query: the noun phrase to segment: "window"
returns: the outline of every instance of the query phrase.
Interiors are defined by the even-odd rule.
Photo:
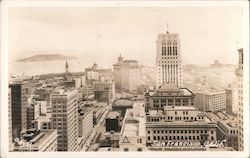
[[[136,150],[141,152],[142,150],[142,148],[139,148]]]
[[[148,140],[150,140],[150,136],[148,136]]]
[[[127,152],[130,150],[128,148],[124,148],[124,151]]]
[[[156,140],[156,136],[152,137],[155,139],[153,140]]]
[[[150,134],[150,131],[148,131],[148,134]]]

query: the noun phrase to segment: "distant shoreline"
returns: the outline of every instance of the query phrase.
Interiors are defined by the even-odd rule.
[[[78,58],[70,56],[66,56],[59,54],[40,54],[36,55],[33,55],[35,56],[19,59],[14,62],[30,62],[45,61],[55,61],[70,60],[74,60]]]

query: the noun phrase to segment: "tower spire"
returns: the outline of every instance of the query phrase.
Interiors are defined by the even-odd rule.
[[[167,33],[169,33],[169,26],[167,21]]]
[[[69,72],[68,68],[69,68],[67,60],[66,59],[65,69],[65,73],[68,73]]]

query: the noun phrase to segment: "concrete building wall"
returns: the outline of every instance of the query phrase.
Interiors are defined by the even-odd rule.
[[[157,38],[157,49],[156,59],[157,75],[156,74],[157,89],[161,84],[169,82],[177,84],[180,88],[182,85],[182,63],[180,47],[180,41],[179,36],[180,35],[167,32],[168,33],[163,34],[159,34]]]

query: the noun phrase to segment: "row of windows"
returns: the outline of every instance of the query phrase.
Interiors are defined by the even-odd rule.
[[[202,137],[198,136],[164,136],[166,137],[162,136],[161,137],[159,136],[155,137],[154,135],[153,140],[200,140],[201,137],[201,139],[204,137],[200,136]],[[148,136],[148,140],[151,140],[151,138],[152,137]],[[215,137],[211,136],[211,140],[214,140],[214,138]]]
[[[177,47],[167,47],[163,46],[162,49],[162,55],[177,55]]]
[[[169,116],[167,117],[153,118],[150,119],[151,122],[159,122],[161,120],[167,120],[165,119],[169,120],[173,120],[175,117],[175,120],[192,120],[197,121],[197,117],[182,117],[176,116],[178,117]],[[202,119],[203,121],[204,117],[202,116],[200,117],[199,115],[198,119],[201,120]]]
[[[160,134],[160,133],[164,134],[162,133],[199,133],[203,134],[204,133],[208,133],[208,131],[206,130],[156,130],[158,131],[154,130],[153,131],[149,131],[147,132],[148,134],[152,133],[156,134],[156,133]],[[211,131],[211,134],[213,134],[213,131]]]

